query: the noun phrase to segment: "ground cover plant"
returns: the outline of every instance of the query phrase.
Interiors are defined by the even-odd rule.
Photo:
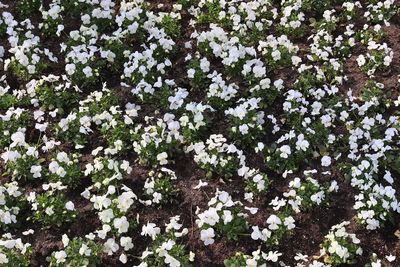
[[[148,0],[0,0],[0,266],[129,266],[152,267],[224,266],[228,267],[275,266],[306,267],[337,266],[400,267],[400,2],[395,0],[247,0]]]

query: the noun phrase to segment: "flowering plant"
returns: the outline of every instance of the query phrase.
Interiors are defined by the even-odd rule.
[[[214,237],[217,235],[221,235],[225,236],[229,239],[238,240],[239,236],[245,233],[248,227],[245,218],[246,216],[243,212],[241,202],[234,202],[229,194],[224,191],[217,191],[212,199],[208,203],[209,208],[202,213],[198,213],[196,223],[201,230],[200,234],[200,238],[206,246],[214,243]]]
[[[77,212],[75,206],[73,202],[67,200],[65,196],[60,191],[66,189],[66,186],[62,186],[59,182],[57,183],[43,184],[44,193],[38,194],[31,192],[27,198],[27,199],[31,205],[31,208],[33,213],[32,220],[39,222],[45,226],[60,225],[66,222],[73,221],[77,216]]]
[[[96,266],[99,261],[99,256],[102,250],[101,246],[90,239],[86,240],[82,238],[78,237],[71,240],[64,234],[62,240],[64,246],[63,250],[53,252],[51,256],[48,260],[50,262],[50,266]]]
[[[328,235],[325,236],[325,240],[322,245],[321,254],[325,262],[332,264],[334,266],[341,264],[352,264],[356,263],[356,258],[358,255],[362,255],[363,251],[359,245],[360,241],[354,234],[347,233],[346,228],[351,222],[345,221],[341,223],[333,226],[330,231]]]

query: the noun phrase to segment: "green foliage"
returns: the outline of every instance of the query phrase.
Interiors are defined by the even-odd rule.
[[[80,237],[76,237],[70,240],[64,251],[66,253],[67,257],[63,263],[57,260],[56,256],[55,256],[57,252],[53,252],[51,256],[47,259],[50,263],[49,267],[59,267],[80,266],[95,267],[99,265],[100,261],[100,255],[102,252],[102,246],[96,243],[92,240],[86,240]]]
[[[38,11],[42,4],[42,1],[40,0],[17,0],[17,10],[19,14],[22,18],[27,18],[34,13]]]
[[[10,64],[9,66],[10,70],[14,73],[16,77],[22,81],[26,82],[33,78],[40,76],[45,69],[48,68],[48,64],[41,60],[34,66],[36,71],[32,72],[28,71],[28,67],[21,64],[15,59],[13,59]],[[28,58],[33,56],[32,55],[28,53]],[[34,50],[33,48],[32,51]]]
[[[185,246],[182,244],[178,243],[177,238],[174,231],[173,231],[157,235],[154,241],[152,242],[150,250],[152,253],[148,255],[144,260],[148,266],[161,267],[165,266],[166,258],[165,254],[163,252],[172,257],[181,264],[177,266],[188,267],[193,266],[190,262],[190,258],[186,251]],[[164,247],[168,244],[173,245],[170,249],[166,251]]]
[[[211,1],[207,1],[207,2],[205,6],[205,12],[202,12],[197,19],[197,23],[200,24],[217,23],[219,22],[223,24],[223,21],[220,21],[219,16],[220,12],[223,11],[219,1],[215,0]],[[226,19],[225,22],[227,22]]]
[[[245,188],[247,192],[251,192],[255,195],[258,196],[266,194],[269,190],[269,186],[271,182],[266,174],[258,173],[257,174],[253,176],[248,178],[245,182]]]
[[[9,248],[5,246],[0,246],[0,256],[6,257],[7,261],[8,262],[3,262],[2,261],[1,266],[6,267],[27,267],[31,266],[31,258],[32,248],[23,246],[23,248],[19,249],[15,247]],[[22,241],[19,238],[18,243]]]
[[[235,256],[230,257],[232,258],[226,259],[224,261],[224,266],[227,267],[246,267],[247,265],[246,261],[249,257],[249,256],[244,254],[240,252],[238,253],[236,253]]]
[[[333,8],[332,3],[333,5],[332,0],[304,0],[302,3],[302,9],[306,11],[311,11],[315,12],[319,14],[322,14],[325,10]]]
[[[38,95],[39,102],[40,101],[43,107],[47,107],[49,110],[58,109],[62,115],[65,110],[69,110],[72,106],[78,102],[79,96],[77,92],[67,89],[60,88],[54,84],[43,84],[39,85],[35,88]]]
[[[12,179],[19,180],[27,181],[29,180],[33,180],[38,179],[32,176],[34,175],[30,172],[31,166],[35,165],[39,165],[45,160],[42,158],[37,158],[36,156],[32,155],[27,155],[25,152],[22,156],[14,160],[10,161],[7,162],[6,167],[6,174],[14,178]]]
[[[265,253],[261,252],[260,249],[258,250],[253,252],[252,255],[248,255],[242,252],[238,252],[233,256],[229,258],[224,260],[224,266],[227,267],[246,267],[250,266],[257,267],[267,267],[265,258]]]
[[[166,165],[161,163],[159,157],[165,153],[167,157],[173,154],[174,150],[175,152],[179,146],[179,142],[170,132],[166,130],[167,127],[165,123],[160,120],[159,119],[156,125],[150,125],[142,129],[135,129],[135,132],[133,136],[134,141],[133,143],[134,151],[138,154],[139,158],[139,162],[144,165],[151,166],[155,166]]]
[[[176,178],[174,174],[167,171],[162,169],[160,172],[155,172],[151,171],[149,174],[149,178],[146,181],[144,187],[144,193],[147,199],[149,199],[154,203],[159,205],[170,204],[176,201],[176,197],[179,191],[175,187],[172,182]]]
[[[80,168],[79,163],[79,159],[81,155],[77,153],[73,153],[75,154],[70,154],[69,157],[68,162],[62,161],[64,162],[58,161],[52,161],[57,163],[58,168],[62,167],[61,168],[65,171],[64,172],[61,176],[58,172],[59,171],[54,172],[50,172],[48,176],[49,181],[54,182],[62,182],[62,184],[66,185],[72,188],[76,188],[77,187],[81,184],[83,175]]]
[[[384,88],[384,85],[373,80],[368,80],[363,88],[361,93],[363,101],[369,101],[378,100],[383,100],[384,96],[384,93],[382,89]],[[388,101],[383,101],[386,102]]]
[[[217,232],[222,235],[227,237],[230,240],[235,240],[235,241],[239,240],[239,237],[248,231],[248,227],[246,219],[241,216],[243,212],[242,208],[238,206],[233,207],[229,210],[232,212],[233,220],[226,224],[221,220],[214,226]],[[223,213],[221,212],[220,217]]]
[[[168,36],[172,37],[173,38],[179,37],[181,33],[181,27],[180,22],[178,18],[175,18],[170,15],[164,15],[160,23],[160,26],[164,29]]]
[[[64,195],[65,194],[59,193],[47,192],[37,195],[34,205],[36,208],[33,213],[33,220],[40,223],[45,226],[59,226],[66,222],[70,222],[76,219],[77,215],[77,210],[67,210],[66,205],[68,201]]]
[[[2,202],[0,206],[0,211],[2,215],[0,219],[0,228],[4,231],[8,231],[19,228],[24,225],[24,221],[29,214],[28,207],[28,203],[24,194],[19,189],[17,181],[11,183],[7,183],[0,187],[0,199]]]
[[[87,12],[89,12],[92,7],[92,5],[88,3],[74,0],[62,0],[61,3],[63,6],[65,13],[70,16],[78,17]]]
[[[334,266],[340,266],[343,264],[352,265],[357,263],[357,255],[361,255],[363,251],[359,244],[360,240],[353,234],[347,233],[344,226],[350,223],[346,221],[338,225],[333,226],[330,231],[321,245],[322,249],[322,254],[324,257],[324,261]]]

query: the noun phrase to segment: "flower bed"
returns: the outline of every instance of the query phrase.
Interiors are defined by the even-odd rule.
[[[394,0],[347,1],[343,0],[252,0],[248,1],[186,0],[168,1],[112,0],[0,0],[0,266],[217,266],[236,267],[259,266],[400,266],[400,260],[400,159],[400,4]]]

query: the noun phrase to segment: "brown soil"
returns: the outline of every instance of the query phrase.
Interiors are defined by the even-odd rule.
[[[208,199],[217,188],[222,188],[237,198],[241,198],[243,194],[242,180],[236,176],[228,183],[207,180],[204,171],[198,168],[189,155],[178,155],[171,169],[175,170],[178,177],[175,185],[180,191],[177,203],[160,208],[137,206],[132,216],[141,213],[140,224],[152,222],[162,227],[171,216],[180,215],[184,226],[190,229],[186,241],[187,249],[196,253],[195,266],[223,266],[223,260],[234,255],[236,251],[250,252],[258,248],[259,244],[251,241],[250,237],[245,236],[238,241],[229,241],[224,238],[217,238],[215,244],[206,247],[199,238],[199,231],[195,224],[196,217],[195,213],[196,207],[205,208]],[[310,256],[317,255],[319,251],[319,245],[331,226],[345,220],[352,221],[351,227],[360,239],[366,253],[360,259],[360,264],[368,262],[367,255],[373,252],[383,255],[393,254],[399,258],[396,262],[398,267],[400,260],[400,240],[393,235],[400,227],[400,216],[396,215],[394,225],[381,230],[368,232],[353,222],[354,212],[353,207],[355,191],[343,178],[338,177],[340,189],[333,197],[328,208],[319,208],[307,213],[302,213],[295,216],[297,226],[292,235],[287,237],[276,249],[283,253],[283,261],[290,266],[295,266],[294,256],[298,253],[306,254]],[[91,203],[79,195],[90,182],[86,179],[78,189],[67,191],[68,198],[73,201],[79,212],[79,217],[76,222],[58,227],[44,229],[39,225],[26,221],[25,229],[33,228],[36,234],[27,237],[33,247],[33,257],[32,266],[47,266],[46,257],[63,246],[60,240],[62,234],[66,233],[69,237],[82,236],[98,229],[101,224],[92,208]],[[393,97],[397,98],[400,93],[397,80],[400,73],[400,27],[399,18],[395,17],[393,25],[385,28],[387,44],[396,52],[390,73],[377,73],[377,79],[385,84],[385,88],[393,93]],[[268,204],[274,197],[279,196],[286,190],[289,178],[285,179],[275,173],[271,173],[272,184],[270,193],[265,197],[248,206],[259,206],[259,212],[249,217],[247,221],[265,227],[265,221],[271,213],[272,209]],[[368,78],[358,67],[356,60],[361,50],[356,49],[345,65],[345,74],[348,79],[340,89],[344,94],[351,88],[355,95],[359,94]],[[148,170],[135,162],[137,156],[132,153],[129,157],[134,168],[132,173],[125,181],[136,193],[140,195]],[[138,263],[133,256],[139,256],[149,243],[150,239],[140,236],[140,230],[132,230],[129,234],[133,239],[135,248],[127,254],[130,261],[127,266]],[[190,15],[186,11],[182,11],[182,38],[177,41],[181,51],[178,55],[186,54],[187,50],[182,46],[188,39],[192,30],[189,26]],[[270,80],[283,79],[287,88],[291,87],[297,78],[294,70],[286,69],[273,74]],[[179,86],[188,87],[183,78],[185,74],[185,63],[178,57],[174,63],[174,73],[170,74],[175,78]],[[117,255],[110,256],[102,255],[102,266],[120,266]],[[59,74],[63,72],[64,61],[60,55],[61,62],[50,66],[49,73]],[[253,166],[269,172],[261,158],[256,156],[249,159]],[[164,11],[171,10],[173,1],[165,1],[162,8],[157,4],[164,1],[151,1],[153,7]],[[227,127],[221,119],[210,130],[216,133],[227,133]],[[67,29],[79,28],[79,18],[65,18]],[[59,43],[54,40],[48,40],[45,45],[52,51],[59,51]],[[6,78],[12,87],[17,88],[23,84],[9,74]],[[209,185],[201,190],[192,190],[199,180],[208,181]],[[85,150],[89,151],[98,146],[100,141],[93,137]],[[105,81],[111,85],[119,85],[119,77],[105,77]],[[152,114],[154,107],[142,107],[141,114]],[[130,98],[130,93],[120,90],[120,98],[125,101]],[[41,183],[27,186],[30,191],[40,191]],[[8,10],[15,10],[13,1],[1,1],[11,6]],[[82,158],[83,166],[91,158]],[[396,183],[396,190],[400,191],[400,183]],[[31,21],[38,21],[36,14]],[[202,98],[193,94],[192,99]],[[307,45],[303,45],[302,49],[307,49]],[[0,163],[0,172],[4,168]]]

